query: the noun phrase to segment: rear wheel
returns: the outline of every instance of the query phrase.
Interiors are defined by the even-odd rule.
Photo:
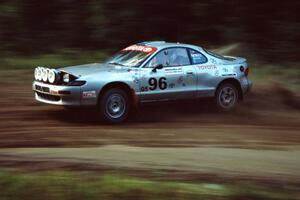
[[[100,109],[100,115],[101,119],[108,123],[119,123],[123,121],[127,118],[129,111],[130,107],[129,98],[126,92],[121,89],[117,88],[113,88],[106,91],[101,98],[99,103]]]
[[[229,111],[233,109],[236,105],[238,101],[238,92],[237,87],[233,84],[229,83],[225,83],[221,85],[220,85],[217,90],[215,96],[215,103],[217,107],[218,110],[225,111]]]

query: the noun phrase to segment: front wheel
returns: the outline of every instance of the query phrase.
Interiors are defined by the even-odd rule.
[[[215,96],[215,103],[217,107],[218,110],[225,111],[229,111],[233,109],[236,105],[238,101],[238,91],[235,85],[234,85],[230,83],[227,83],[220,85],[217,90]]]
[[[99,103],[100,109],[100,115],[101,119],[108,123],[119,123],[123,121],[127,118],[129,111],[130,107],[129,98],[127,94],[122,90],[118,88],[115,88],[107,90],[101,98]]]

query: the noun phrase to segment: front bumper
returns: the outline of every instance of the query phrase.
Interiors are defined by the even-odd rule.
[[[37,101],[49,104],[57,105],[72,106],[80,106],[81,104],[81,87],[79,86],[69,86],[53,85],[40,82],[36,81],[34,81],[32,87],[33,90],[35,94],[35,98]]]

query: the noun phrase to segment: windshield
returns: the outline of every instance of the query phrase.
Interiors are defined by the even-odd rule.
[[[110,59],[107,62],[107,63],[117,65],[129,67],[139,67],[145,59],[156,51],[157,49],[154,47],[139,45],[132,45],[122,50],[115,55]]]

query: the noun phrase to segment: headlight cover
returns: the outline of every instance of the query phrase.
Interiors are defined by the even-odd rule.
[[[75,81],[78,77],[75,76],[66,72],[54,69],[51,69],[43,67],[36,67],[34,70],[34,76],[35,80],[40,81],[47,83],[47,82],[51,84],[60,85],[61,85],[80,86],[86,83],[84,82],[86,81]]]
[[[54,83],[56,81],[57,77],[56,78],[57,75],[55,70],[54,69],[50,69],[48,72],[48,80],[50,83]]]
[[[41,80],[41,69],[42,68],[39,67],[35,68],[34,72],[34,76],[35,80]]]
[[[50,69],[42,68],[42,80],[45,82],[47,82],[48,78],[48,70]]]
[[[65,83],[69,83],[70,81],[70,74],[66,73],[64,74],[63,75],[63,82]]]

